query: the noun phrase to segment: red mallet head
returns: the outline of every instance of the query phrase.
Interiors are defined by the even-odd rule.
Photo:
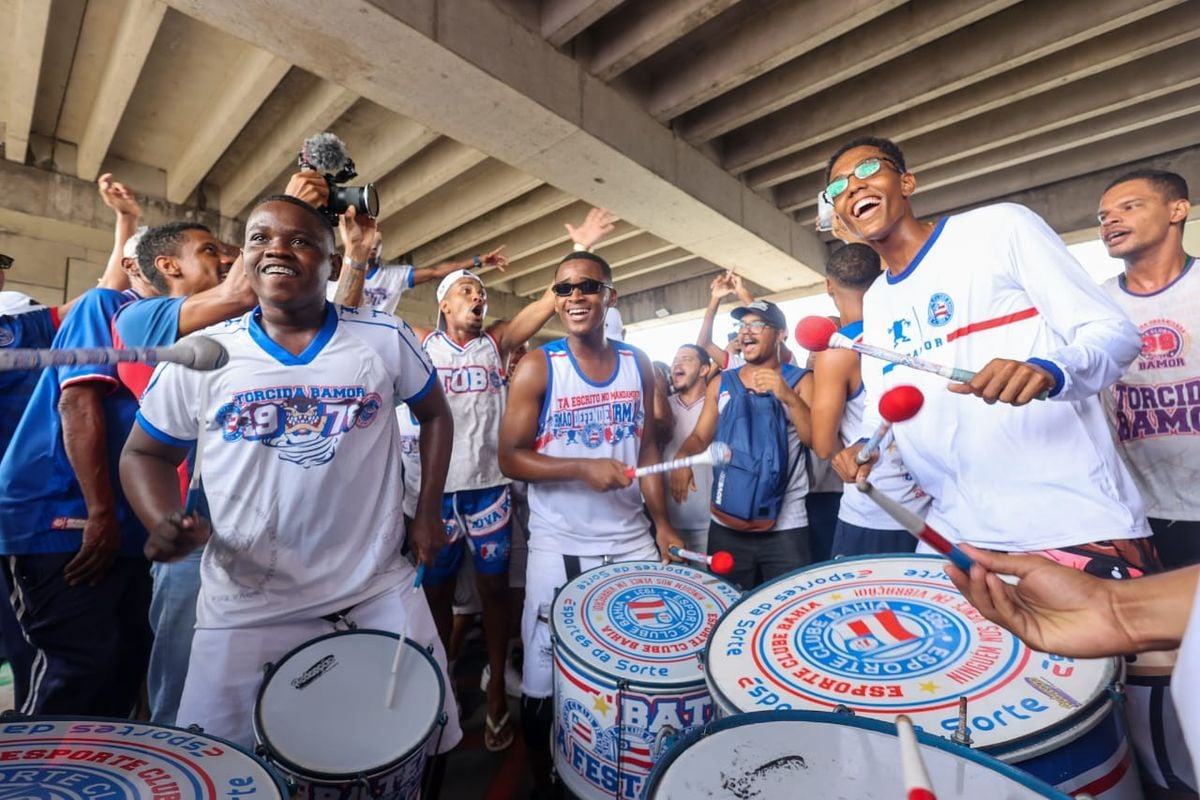
[[[719,575],[728,574],[734,567],[734,557],[727,551],[719,551],[710,556],[710,567],[712,572]]]
[[[837,332],[837,327],[834,322],[823,316],[809,316],[800,320],[795,327],[795,337],[798,344],[803,348],[811,352],[818,352],[826,350],[830,345],[830,340]]]
[[[880,414],[887,422],[894,423],[904,421],[914,417],[920,410],[923,405],[923,394],[918,388],[910,385],[901,385],[888,390],[881,395],[878,406]]]

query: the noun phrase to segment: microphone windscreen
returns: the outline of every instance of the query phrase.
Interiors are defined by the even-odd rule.
[[[335,174],[341,171],[349,158],[344,143],[336,135],[329,132],[322,132],[309,137],[304,144],[304,152],[310,164],[318,171],[324,173]]]
[[[172,355],[170,360],[196,370],[203,371],[209,371],[219,369],[228,362],[228,354],[224,347],[213,339],[203,336],[189,336],[170,348]]]

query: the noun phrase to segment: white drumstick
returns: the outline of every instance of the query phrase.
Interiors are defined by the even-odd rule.
[[[899,715],[895,720],[901,752],[901,763],[907,800],[936,800],[932,785],[920,754],[920,747],[911,720],[906,715]]]
[[[393,705],[399,682],[399,670],[406,645],[407,630],[409,626],[409,615],[406,615],[405,621],[399,634],[399,638],[391,666],[385,702],[385,706],[390,709]],[[422,583],[425,571],[425,565],[422,561],[417,567],[413,586],[411,592],[414,593],[419,590]]]
[[[631,478],[639,478],[649,475],[667,472],[677,469],[706,464],[716,466],[720,466],[729,462],[732,456],[730,448],[724,442],[714,442],[704,451],[696,455],[675,459],[670,461],[638,468],[630,467],[626,469],[626,475]]]
[[[97,364],[135,363],[156,364],[168,361],[196,370],[207,371],[222,368],[228,360],[228,355],[223,346],[211,338],[200,336],[192,336],[167,347],[125,348],[23,349],[12,349],[0,351],[0,370],[25,370],[82,364]]]

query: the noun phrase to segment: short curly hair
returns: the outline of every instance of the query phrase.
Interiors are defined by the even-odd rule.
[[[825,174],[826,184],[830,180],[834,164],[845,152],[858,147],[873,147],[883,152],[887,159],[891,161],[902,174],[907,171],[904,156],[898,145],[890,139],[866,136],[856,138],[844,144],[836,150],[827,163]]]

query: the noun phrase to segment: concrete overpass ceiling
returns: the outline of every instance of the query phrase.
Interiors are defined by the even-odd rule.
[[[1194,53],[1200,33],[1200,2],[1177,0],[548,0],[343,0],[337,18],[315,30],[308,20],[328,17],[328,0],[280,0],[272,5],[230,0],[0,0],[0,15],[12,22],[0,98],[6,163],[0,169],[0,186],[39,186],[38,201],[0,209],[0,225],[19,234],[92,245],[103,241],[104,213],[87,206],[88,219],[61,218],[100,171],[114,170],[152,203],[155,215],[183,214],[209,220],[231,239],[254,198],[283,189],[303,138],[330,129],[346,142],[363,179],[378,183],[386,254],[429,265],[507,244],[511,269],[485,275],[496,309],[508,311],[546,288],[556,262],[572,250],[563,223],[579,221],[591,205],[606,205],[620,218],[599,251],[612,262],[627,322],[666,308],[671,315],[694,312],[714,271],[737,266],[764,294],[793,296],[820,290],[819,273],[828,248],[811,227],[827,157],[838,145],[856,135],[883,135],[900,141],[918,178],[917,210],[931,216],[1005,198],[1019,198],[1047,211],[1060,233],[1078,231],[1095,210],[1088,190],[1127,163],[1167,159],[1199,186],[1200,72]],[[414,315],[430,304],[416,294],[403,307]]]

